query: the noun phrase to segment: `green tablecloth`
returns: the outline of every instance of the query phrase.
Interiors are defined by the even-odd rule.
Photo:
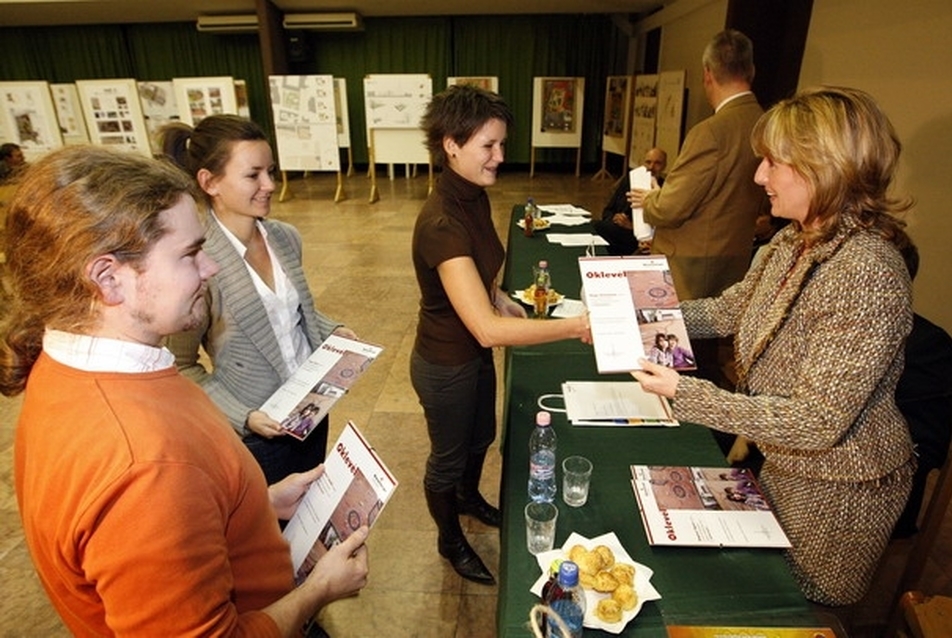
[[[627,626],[623,635],[664,636],[666,624],[777,626],[802,626],[818,624],[793,579],[779,550],[651,547],[647,542],[630,483],[631,464],[723,466],[725,461],[708,429],[688,423],[676,428],[582,428],[569,425],[564,414],[555,413],[552,421],[558,435],[558,457],[580,454],[593,460],[592,488],[586,506],[570,509],[557,497],[560,512],[555,546],[561,546],[572,531],[589,538],[613,531],[632,558],[654,570],[652,581],[663,599],[645,604],[640,614]],[[631,379],[626,375],[598,376],[591,348],[575,341],[543,346],[512,348],[507,351],[505,389],[506,397],[504,454],[501,498],[503,514],[497,623],[499,636],[529,636],[528,613],[537,598],[528,590],[540,573],[535,559],[526,549],[523,509],[527,501],[528,441],[540,395],[561,393],[561,383],[566,380]],[[530,280],[531,266],[540,259],[548,259],[556,289],[576,298],[580,280],[576,261],[585,249],[565,248],[547,242],[543,232],[527,239],[513,222],[521,216],[522,206],[514,207],[508,243],[508,265],[502,285],[519,290]],[[557,227],[550,232],[590,232],[589,226]],[[586,630],[586,635],[611,635],[595,630]]]

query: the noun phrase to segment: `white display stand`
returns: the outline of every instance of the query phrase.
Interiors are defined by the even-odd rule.
[[[140,102],[136,80],[131,79],[79,80],[76,85],[83,111],[90,140],[94,144],[136,152],[151,158],[152,152],[149,136]]]
[[[631,124],[631,104],[634,85],[634,76],[609,76],[606,81],[605,114],[603,127],[602,148],[602,163],[601,170],[594,176],[592,180],[609,179],[615,179],[606,168],[607,152],[623,156],[623,166],[628,166],[628,157],[630,146]]]
[[[447,87],[457,85],[468,85],[475,86],[494,93],[498,93],[498,76],[466,76],[464,77],[447,77]]]
[[[409,171],[410,164],[428,164],[428,191],[433,187],[433,176],[431,159],[425,144],[425,136],[419,125],[426,107],[432,96],[432,80],[428,74],[377,74],[364,77],[364,91],[371,190],[369,201],[373,203],[379,199],[374,168],[377,163],[389,164],[390,178],[393,179],[392,164],[405,163]]]
[[[213,77],[172,78],[173,85],[181,121],[193,126],[206,116],[216,114],[238,114],[237,98],[235,92],[235,80],[230,76]]]
[[[685,86],[685,70],[660,73],[658,85],[658,103],[656,124],[655,145],[661,148],[671,157],[676,157],[680,149]]]
[[[170,122],[179,120],[179,112],[172,81],[139,81],[138,87],[140,102],[154,153],[160,153],[161,149],[158,138],[159,130],[165,125]]]
[[[51,84],[50,89],[58,119],[63,140],[65,145],[84,144],[90,142],[76,86],[72,82],[63,84]]]
[[[659,75],[636,75],[633,103],[633,125],[629,158],[629,166],[640,165],[645,153],[655,146],[655,131],[657,112],[657,101]]]
[[[278,201],[285,201],[287,193],[287,171],[337,171],[337,190],[335,194],[335,203],[343,198],[343,189],[337,131],[337,119],[334,95],[334,78],[330,75],[270,75],[269,79],[270,95],[276,138],[278,159],[282,172],[283,187]]]
[[[337,125],[338,147],[343,148],[347,150],[347,159],[348,167],[346,173],[348,177],[354,174],[353,156],[350,133],[349,120],[349,108],[347,95],[346,78],[334,78],[334,89],[335,109],[337,120]]]
[[[63,140],[48,82],[42,81],[28,81],[26,82],[0,82],[0,115],[6,135],[3,141],[10,141],[20,146],[25,159],[29,162],[38,159],[50,151],[63,146]]]
[[[584,110],[584,77],[534,77],[533,93],[532,136],[530,154],[530,178],[534,176],[535,148],[540,147],[573,148],[577,149],[576,168],[576,176],[580,176],[581,155],[582,121]]]

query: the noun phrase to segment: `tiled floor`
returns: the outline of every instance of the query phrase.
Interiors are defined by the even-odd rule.
[[[376,635],[443,638],[493,636],[497,589],[462,581],[436,553],[436,530],[428,515],[421,488],[423,468],[428,446],[422,415],[408,379],[408,362],[414,334],[418,294],[408,251],[413,221],[427,193],[426,174],[408,180],[398,165],[396,180],[390,181],[382,170],[377,177],[381,201],[368,205],[370,182],[363,173],[343,179],[346,199],[334,204],[336,176],[321,174],[291,181],[289,201],[273,204],[273,216],[296,224],[305,239],[305,264],[318,307],[355,329],[358,334],[387,348],[356,387],[333,410],[332,438],[346,419],[353,419],[370,439],[402,483],[368,540],[371,560],[370,582],[359,596],[334,603],[321,614],[322,623],[334,638],[362,638]],[[0,636],[67,636],[43,593],[22,540],[12,486],[12,444],[19,399],[0,399]],[[597,213],[611,191],[611,183],[565,173],[538,173],[531,181],[526,172],[504,173],[491,192],[497,226],[504,237],[510,208],[532,194],[539,203],[575,203]],[[897,546],[868,600],[853,613],[855,636],[876,636],[888,608],[903,547]],[[949,516],[922,585],[927,592],[952,594],[952,522]],[[494,572],[499,559],[499,542],[495,530],[467,521],[469,538]],[[482,485],[489,500],[496,502],[501,459],[494,449],[489,455]]]

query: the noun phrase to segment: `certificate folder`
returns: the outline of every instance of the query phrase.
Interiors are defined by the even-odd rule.
[[[320,345],[298,369],[262,406],[261,410],[279,422],[287,434],[300,440],[305,439],[328,413],[335,403],[347,393],[351,387],[383,350],[381,346],[332,334]]]
[[[790,548],[790,543],[752,473],[745,468],[728,468],[632,465],[631,469],[632,485],[649,542],[652,545],[734,547]]]
[[[579,264],[583,286],[583,298],[588,308],[597,366],[599,373],[616,373],[642,369],[640,360],[644,359],[680,370],[695,370],[696,364],[667,260],[663,255],[623,257],[580,257]]]

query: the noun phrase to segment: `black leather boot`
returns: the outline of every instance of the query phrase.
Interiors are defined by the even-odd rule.
[[[473,516],[486,525],[501,528],[501,513],[499,509],[489,504],[479,492],[479,485],[485,457],[485,453],[470,455],[459,487],[457,491],[458,507],[461,514]]]
[[[425,489],[426,500],[431,514],[439,529],[438,548],[440,555],[449,560],[455,571],[462,577],[477,583],[489,585],[495,584],[495,580],[480,558],[466,540],[459,522],[459,514],[455,489],[439,492]]]

